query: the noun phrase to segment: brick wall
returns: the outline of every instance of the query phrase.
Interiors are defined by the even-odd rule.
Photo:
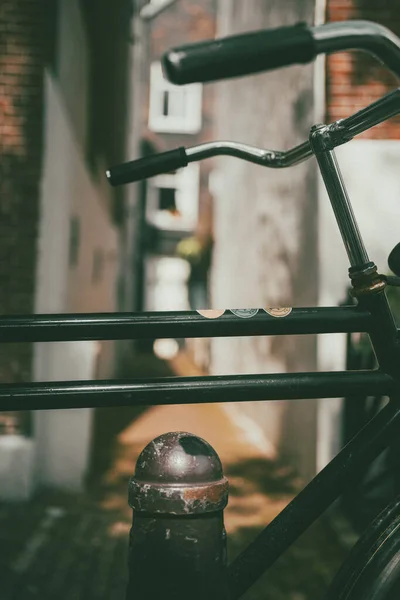
[[[332,55],[327,60],[327,77],[326,81],[327,101],[327,120],[331,121],[346,117],[381,97],[398,86],[396,79],[387,69],[382,67],[375,58],[364,53],[351,52]],[[400,3],[396,0],[332,0],[328,0],[326,21],[336,21],[360,19],[374,21],[388,27],[400,36]],[[375,139],[400,139],[400,116],[380,125],[367,132],[360,137]]]
[[[40,178],[42,155],[43,90],[43,68],[51,56],[54,28],[53,23],[54,13],[52,0],[5,0],[0,5],[0,314],[31,313],[33,309]],[[32,352],[31,345],[0,346],[0,381],[14,381],[29,380],[31,372]]]

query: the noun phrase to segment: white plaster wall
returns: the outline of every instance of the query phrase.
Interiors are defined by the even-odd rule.
[[[42,188],[36,304],[34,309],[39,313],[50,313],[85,310],[113,310],[113,295],[109,289],[105,297],[90,290],[90,261],[93,247],[100,246],[115,254],[117,243],[116,231],[108,222],[103,202],[98,190],[89,176],[79,147],[74,136],[58,85],[49,75],[46,79],[46,147]],[[43,411],[35,413],[36,471],[37,484],[78,491],[84,483],[89,451],[92,415],[92,410],[71,410]],[[89,342],[37,344],[35,349],[34,372],[36,380],[62,380],[89,379],[94,377],[98,343]],[[74,277],[71,273],[68,262],[69,246],[69,221],[72,214],[80,216],[81,234],[80,265]],[[114,284],[112,277],[108,277],[110,287]]]
[[[336,149],[338,159],[353,208],[369,257],[375,262],[381,272],[388,272],[387,261],[388,254],[400,240],[400,179],[398,175],[400,162],[400,142],[393,140],[355,140]],[[319,220],[320,294],[319,303],[323,306],[334,306],[345,299],[349,280],[347,273],[349,265],[347,257],[327,194],[321,181],[319,199]],[[318,418],[318,467],[322,468],[339,450],[341,419],[341,399],[321,400]],[[340,370],[345,368],[345,334],[320,336],[318,346],[318,361],[320,370]]]
[[[305,162],[287,171],[268,169],[229,157],[221,157],[214,161],[215,168],[211,182],[214,201],[214,228],[215,242],[211,280],[213,308],[261,308],[271,306],[311,306],[317,302],[317,201],[315,164]],[[284,150],[304,141],[314,120],[314,69],[312,65],[292,67],[272,72],[216,83],[216,138],[233,140],[279,150]],[[297,467],[307,481],[315,472],[315,458],[317,402],[312,399],[299,402],[249,402],[235,404],[234,410],[253,422],[258,436],[264,433],[266,445],[274,447]],[[310,337],[259,337],[250,338],[212,339],[212,373],[265,373],[314,370],[316,362],[315,338]],[[314,4],[312,0],[300,3],[291,0],[284,3],[261,0],[220,0],[218,36],[228,35],[252,29],[271,28],[313,18]]]
[[[85,28],[79,0],[60,0],[57,40],[56,80],[47,72],[44,79],[45,98],[44,149],[36,278],[35,313],[47,313],[113,311],[116,305],[115,290],[118,247],[117,232],[111,223],[107,208],[109,204],[109,189],[104,187],[104,179],[94,184],[87,169],[83,154],[87,132],[88,57]],[[80,490],[84,483],[89,454],[92,417],[92,410],[58,410],[34,412],[34,437],[28,440],[17,436],[8,436],[1,440],[0,455],[0,498],[10,500],[28,499],[36,485],[72,490]],[[34,352],[34,380],[39,381],[86,379],[110,376],[114,354],[112,343],[89,342],[36,344]],[[81,235],[78,263],[71,268],[69,264],[70,216],[79,217]],[[101,280],[92,281],[94,255],[100,250],[104,259]]]
[[[56,79],[47,73],[45,80],[45,150],[41,194],[41,213],[38,254],[35,311],[39,313],[110,311],[115,310],[115,280],[117,249],[117,233],[112,225],[106,208],[108,203],[107,192],[101,182],[94,184],[87,169],[83,155],[87,134],[88,54],[85,28],[79,0],[60,0],[58,25]],[[42,411],[35,413],[35,484],[42,486],[48,486],[71,490],[82,489],[88,464],[92,418],[92,410],[70,410]],[[99,342],[86,342],[36,344],[34,359],[34,376],[37,381],[92,379],[99,374],[98,364],[111,361],[104,356],[110,353],[110,347],[106,348],[99,362],[102,346]],[[78,263],[71,268],[69,264],[69,238],[70,220],[71,216],[78,217],[80,225],[80,239]],[[105,259],[102,280],[94,285],[91,281],[94,251],[102,249]]]
[[[45,80],[45,150],[41,197],[41,214],[38,255],[35,313],[47,313],[66,312],[68,308],[68,278],[69,224],[73,196],[78,193],[83,197],[90,185],[77,144],[84,143],[86,137],[87,83],[87,51],[83,21],[78,0],[60,0],[59,7],[57,49],[57,83],[48,75]],[[81,411],[43,411],[35,413],[35,484],[40,485],[79,489],[83,482],[88,454],[91,419],[91,410]],[[88,378],[92,375],[94,359],[93,343],[76,344],[36,344],[34,358],[34,376],[36,380],[47,380]]]
[[[73,194],[80,193],[83,200],[91,185],[71,133],[69,123],[55,82],[49,75],[46,79],[46,116],[44,173],[42,182],[41,215],[35,312],[40,313],[67,312],[68,290],[68,277],[69,223]],[[74,411],[41,411],[35,413],[36,473],[36,484],[77,489],[81,487],[85,473],[91,422],[91,410]],[[94,353],[92,342],[74,343],[36,344],[34,359],[34,376],[37,381],[89,378],[93,372]]]

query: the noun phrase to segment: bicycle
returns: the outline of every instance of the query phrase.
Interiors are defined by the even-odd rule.
[[[390,397],[390,401],[298,495],[264,530],[230,566],[228,572],[230,598],[239,598],[320,515],[339,497],[360,469],[366,468],[388,445],[400,428],[400,336],[385,294],[386,286],[400,284],[400,244],[390,253],[389,266],[398,277],[379,275],[376,265],[370,260],[362,240],[341,175],[333,148],[349,141],[355,136],[400,112],[400,90],[396,90],[352,116],[330,125],[316,125],[311,130],[309,140],[287,151],[270,151],[234,142],[212,142],[188,149],[182,148],[113,167],[107,173],[111,185],[120,185],[184,167],[190,162],[222,154],[234,156],[271,168],[289,167],[314,155],[323,178],[350,263],[349,274],[356,306],[256,310],[245,319],[228,310],[209,318],[200,312],[99,315],[49,315],[0,317],[1,342],[147,338],[301,334],[362,332],[368,334],[380,367],[357,371],[177,378],[134,382],[61,382],[0,385],[0,410],[15,410],[129,405],[178,404],[205,402],[323,398],[377,395]],[[252,33],[175,49],[165,55],[163,62],[168,79],[177,84],[213,81],[311,61],[318,55],[348,49],[359,49],[373,53],[400,77],[400,40],[385,28],[373,23],[355,21],[331,24],[310,28],[304,25]],[[365,532],[338,574],[328,592],[327,600],[392,600],[399,596],[400,502],[397,498]]]

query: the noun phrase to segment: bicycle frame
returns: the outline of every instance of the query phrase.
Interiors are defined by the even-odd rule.
[[[390,396],[391,401],[315,478],[264,530],[229,567],[231,598],[239,598],[254,582],[339,496],[358,471],[367,465],[388,445],[400,426],[400,346],[399,335],[385,293],[386,279],[379,275],[364,246],[339,169],[334,148],[360,133],[400,112],[400,90],[397,90],[353,116],[330,125],[318,125],[312,128],[308,142],[286,152],[263,150],[232,142],[215,142],[188,149],[186,153],[189,162],[221,154],[233,155],[268,167],[283,168],[315,156],[325,184],[348,256],[350,265],[349,273],[358,306],[289,309],[280,314],[268,309],[260,309],[246,319],[227,309],[216,318],[196,312],[175,312],[131,314],[6,316],[0,318],[0,342],[37,342],[179,337],[178,338],[361,332],[368,332],[380,369],[367,371],[175,378],[142,381],[56,382],[0,385],[0,410],[26,410],[162,404],[186,404],[190,403],[337,397],[378,394]]]

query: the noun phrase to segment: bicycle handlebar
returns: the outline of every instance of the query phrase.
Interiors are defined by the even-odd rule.
[[[270,70],[296,63],[309,63],[317,56],[316,45],[310,29],[305,23],[263,31],[257,31],[205,42],[181,46],[166,53],[162,60],[163,70],[168,80],[179,85],[196,82],[208,82]]]
[[[171,51],[164,56],[164,68],[169,79],[174,83],[182,84],[199,81],[209,81],[257,72],[295,63],[311,61],[317,54],[333,52],[349,49],[358,49],[371,52],[400,77],[400,40],[387,28],[375,23],[366,21],[347,21],[336,23],[330,23],[310,29],[304,24],[272,30],[254,32],[182,47]],[[281,168],[297,164],[313,154],[308,141],[286,152],[266,150],[234,142],[212,142],[187,149],[183,147],[113,167],[107,171],[108,181],[114,186],[137,181],[179,169],[191,162],[218,155],[232,155],[268,167]],[[400,112],[400,90],[396,90],[352,116],[330,125],[331,131],[335,130],[335,146],[344,143],[360,133]]]
[[[374,55],[399,77],[400,75],[400,39],[384,26],[372,22],[355,20],[335,23],[330,23],[311,28],[304,24],[252,32],[175,48],[166,53],[162,60],[163,70],[168,80],[175,84],[180,85],[197,82],[208,82],[257,73],[295,64],[312,62],[318,54],[327,54],[340,51],[355,49],[366,51]]]
[[[287,151],[280,151],[268,150],[232,141],[217,141],[202,144],[188,148],[181,147],[175,150],[154,155],[113,167],[107,171],[108,181],[114,186],[136,181],[181,168],[189,163],[220,155],[229,155],[255,163],[265,167],[276,168],[283,168],[295,165],[310,157],[313,153],[309,140]],[[400,113],[400,87],[352,116],[325,126],[335,133],[335,146],[339,146],[372,127]]]

